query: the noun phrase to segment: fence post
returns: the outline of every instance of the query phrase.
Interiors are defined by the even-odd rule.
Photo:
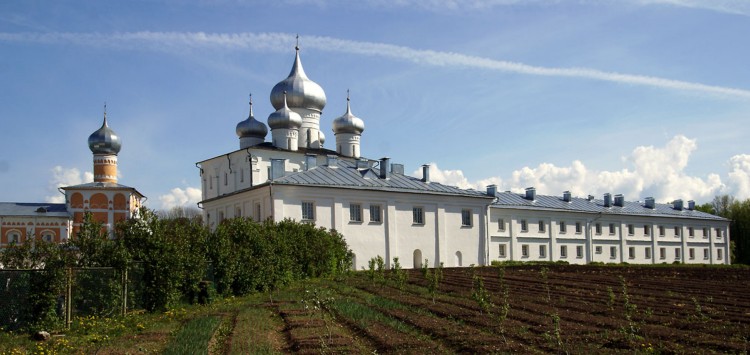
[[[123,305],[122,310],[122,314],[124,317],[127,313],[127,305],[128,283],[128,268],[126,265],[123,269],[122,278],[122,290],[123,290],[122,299]]]
[[[72,322],[72,281],[72,268],[68,266],[67,271],[66,294],[66,307],[65,316],[66,328],[69,330]]]

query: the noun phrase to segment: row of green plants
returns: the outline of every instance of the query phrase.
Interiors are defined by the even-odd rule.
[[[182,303],[210,302],[213,297],[238,296],[258,291],[271,291],[293,281],[313,277],[324,277],[350,270],[352,255],[342,235],[334,231],[288,220],[274,222],[269,220],[261,223],[241,218],[226,220],[212,232],[197,219],[179,218],[162,218],[148,209],[140,209],[138,218],[129,219],[118,224],[112,236],[87,214],[79,231],[66,244],[56,244],[40,241],[9,246],[0,256],[3,267],[7,269],[34,269],[27,283],[28,296],[24,300],[26,322],[16,322],[24,325],[23,332],[60,327],[60,297],[65,294],[66,281],[71,268],[89,268],[110,267],[123,272],[137,263],[140,271],[138,293],[130,296],[138,298],[137,303],[150,312],[162,312],[173,309]],[[94,275],[83,281],[82,291],[97,292],[96,298],[113,303],[119,302],[122,295],[119,278],[102,278]]]

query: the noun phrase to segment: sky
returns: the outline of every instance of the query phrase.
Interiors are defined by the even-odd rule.
[[[366,123],[361,148],[364,157],[376,159],[386,156],[419,177],[422,164],[431,164],[431,179],[451,185],[480,190],[493,183],[502,191],[536,187],[538,194],[557,195],[568,189],[576,196],[622,193],[631,201],[654,197],[661,203],[681,199],[704,203],[723,193],[750,199],[750,30],[750,1],[737,0],[355,0],[245,0],[23,1],[9,0],[0,2],[0,202],[64,202],[58,187],[92,181],[92,156],[86,138],[101,126],[105,102],[109,126],[123,139],[119,159],[119,183],[134,187],[149,198],[145,204],[154,210],[193,205],[200,200],[200,179],[194,163],[240,149],[234,126],[248,116],[248,94],[253,94],[255,118],[264,122],[273,111],[269,98],[271,88],[288,75],[292,65],[297,34],[302,62],[308,77],[323,87],[328,99],[320,123],[330,149],[335,141],[330,123],[346,111],[346,92],[350,89],[352,112]]]

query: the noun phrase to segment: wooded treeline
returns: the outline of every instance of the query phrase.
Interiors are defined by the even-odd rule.
[[[730,220],[730,241],[731,259],[732,263],[750,264],[750,199],[740,201],[729,195],[723,195],[721,196],[716,196],[712,202],[706,203],[697,207],[698,210],[720,216]]]

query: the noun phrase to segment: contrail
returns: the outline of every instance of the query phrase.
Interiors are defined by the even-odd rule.
[[[535,66],[517,62],[506,61],[457,53],[418,49],[382,43],[365,42],[317,36],[304,36],[303,41],[304,48],[330,52],[338,52],[395,59],[436,66],[453,67],[465,67],[540,76],[580,78],[693,92],[736,98],[750,99],[750,90],[746,90],[656,77],[603,71],[589,68],[564,68]],[[232,50],[245,50],[263,52],[287,52],[295,40],[295,35],[284,33],[214,33],[192,32],[127,32],[110,34],[92,33],[0,33],[0,41],[13,42],[54,44],[67,43],[88,46],[95,46],[128,49],[146,49],[158,51],[181,52],[202,48],[212,48]]]

